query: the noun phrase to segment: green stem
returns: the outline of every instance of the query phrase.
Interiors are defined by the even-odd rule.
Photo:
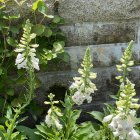
[[[62,140],[69,140],[69,138],[71,130],[71,123],[72,125],[71,120],[72,122],[71,117],[72,113],[71,115],[73,103],[72,103],[68,105],[70,106],[67,108],[67,113],[66,114],[67,118],[66,123],[66,128],[65,132],[66,130],[64,137],[64,139]]]
[[[16,121],[20,114],[21,114],[22,110],[26,108],[30,103],[33,97],[34,89],[34,72],[32,66],[30,66],[29,69],[28,73],[29,75],[29,86],[28,84],[29,88],[29,97],[26,98],[28,99],[27,102],[20,108],[19,109],[16,113],[12,121],[9,129],[7,130],[9,131],[8,135],[7,140],[11,140],[11,137],[14,130],[14,126],[16,125]]]

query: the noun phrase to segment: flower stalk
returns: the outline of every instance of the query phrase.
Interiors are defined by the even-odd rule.
[[[97,75],[96,73],[91,72],[91,68],[93,67],[90,54],[90,50],[91,49],[87,48],[84,58],[84,59],[81,65],[84,68],[80,68],[78,71],[81,76],[82,77],[73,77],[74,81],[70,87],[71,93],[73,93],[72,100],[73,100],[75,104],[80,105],[81,105],[86,99],[89,104],[92,100],[91,92],[92,93],[97,90],[96,86],[91,80],[95,79]]]
[[[19,105],[15,110],[14,108],[15,113],[14,117],[13,117],[9,127],[7,130],[7,140],[12,140],[12,134],[15,128],[18,123],[17,119],[18,119],[19,116],[23,111],[30,103],[33,98],[34,94],[35,84],[35,80],[34,69],[40,70],[39,69],[38,62],[39,62],[38,58],[35,58],[36,54],[35,53],[35,48],[39,46],[36,44],[34,44],[30,45],[31,40],[35,38],[36,35],[35,34],[31,34],[31,25],[29,20],[27,20],[24,28],[23,28],[24,30],[23,37],[22,37],[18,46],[20,47],[18,48],[14,51],[19,53],[18,54],[16,60],[16,64],[18,69],[25,68],[27,72],[27,76],[28,82],[27,80],[28,89],[28,93],[29,94],[25,95],[25,103],[22,104],[24,105]]]
[[[127,77],[128,72],[132,70],[129,67],[134,65],[134,62],[131,60],[132,54],[133,41],[131,41],[128,46],[128,47],[125,51],[120,61],[121,61],[122,64],[117,66],[118,71],[123,73],[122,76],[117,76],[116,79],[118,79],[120,81],[120,85],[119,98],[117,102],[116,100],[116,113],[108,115],[109,116],[104,117],[103,122],[105,123],[107,122],[110,129],[113,133],[114,137],[118,137],[119,139],[120,140],[139,140],[140,138],[140,136],[135,129],[134,129],[137,123],[139,123],[139,119],[137,118],[136,117],[136,111],[140,106],[138,103],[138,99],[134,98],[134,97],[136,94],[134,87],[135,85],[131,83],[131,82]]]

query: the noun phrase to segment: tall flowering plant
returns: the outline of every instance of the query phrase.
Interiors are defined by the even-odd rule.
[[[35,84],[34,77],[35,79],[34,73],[34,69],[40,70],[39,69],[39,60],[40,59],[36,58],[36,50],[35,48],[39,46],[36,44],[31,44],[32,38],[33,40],[36,36],[36,34],[31,34],[31,29],[32,25],[28,19],[23,29],[23,37],[22,35],[19,45],[18,43],[18,48],[14,49],[17,54],[18,52],[15,64],[19,70],[20,69],[22,68],[26,69],[28,75],[27,76],[27,84],[28,94],[25,94],[25,102],[24,100],[23,104],[18,104],[16,108],[13,108],[13,109],[9,107],[7,111],[6,117],[6,121],[5,123],[7,127],[7,130],[3,129],[5,128],[1,126],[3,128],[2,130],[2,134],[3,138],[7,140],[22,139],[26,139],[26,138],[23,134],[21,137],[20,132],[16,131],[15,130],[15,129],[17,125],[20,121],[18,119],[20,115],[21,114],[22,114],[24,109],[29,105],[32,99],[34,94]]]
[[[31,29],[32,25],[29,20],[27,20],[24,28],[23,29],[24,33],[23,31],[23,37],[22,35],[19,45],[18,43],[18,47],[19,48],[15,49],[15,52],[19,53],[18,54],[17,56],[15,66],[16,64],[18,69],[24,68],[25,69],[29,69],[31,67],[37,70],[39,70],[39,60],[40,59],[36,58],[36,48],[40,45],[36,44],[31,44],[31,42],[34,38],[35,40],[36,34],[34,33],[31,34]]]
[[[70,89],[73,95],[72,96],[72,100],[73,100],[75,104],[80,105],[81,105],[86,99],[89,104],[92,100],[92,98],[91,94],[95,91],[97,90],[96,86],[91,80],[95,79],[97,75],[96,73],[91,72],[91,68],[93,67],[91,59],[90,51],[89,47],[86,51],[82,64],[81,63],[82,68],[78,68],[80,69],[78,71],[81,76],[79,77],[73,77],[74,81],[70,87]]]
[[[77,123],[76,125],[76,120],[79,118],[81,111],[72,108],[74,104],[80,105],[86,100],[87,100],[89,104],[92,100],[92,98],[91,94],[95,91],[97,90],[96,86],[91,80],[96,78],[96,73],[91,72],[92,65],[90,51],[89,47],[86,51],[82,65],[81,63],[82,68],[78,70],[78,71],[81,76],[77,77],[74,77],[74,81],[71,85],[69,89],[70,93],[68,94],[67,92],[63,103],[61,100],[61,102],[65,109],[62,111],[57,107],[54,104],[58,103],[58,101],[52,101],[52,100],[54,96],[53,94],[49,94],[50,102],[45,102],[46,104],[50,104],[51,106],[45,118],[45,123],[41,123],[41,125],[37,125],[38,132],[35,133],[46,139],[50,140],[55,139],[59,140],[63,140],[78,139],[84,137],[87,133],[87,131],[79,134],[77,132],[83,129],[83,128],[88,129],[87,125],[88,126],[90,131],[91,126],[90,124],[80,127]],[[42,131],[45,130],[47,131]]]
[[[138,140],[140,139],[140,135],[138,133],[135,128],[137,123],[139,123],[140,121],[136,116],[136,111],[140,106],[138,103],[138,99],[133,97],[137,94],[136,93],[134,88],[134,84],[132,84],[130,80],[127,77],[128,71],[132,71],[131,70],[129,67],[129,66],[133,66],[134,62],[131,59],[132,53],[133,41],[131,41],[128,46],[128,47],[125,51],[121,59],[121,64],[117,66],[118,71],[124,73],[120,76],[115,77],[120,80],[120,85],[119,98],[116,102],[116,109],[114,114],[111,114],[105,117],[104,116],[103,122],[108,124],[108,126],[113,133],[114,137],[118,138],[120,140]]]

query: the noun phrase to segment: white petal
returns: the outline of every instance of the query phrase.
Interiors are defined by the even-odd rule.
[[[17,45],[22,48],[25,48],[26,46],[22,44]]]
[[[37,70],[40,70],[38,63],[35,62],[31,60],[34,68]]]
[[[104,116],[103,122],[107,122],[111,120],[113,116],[113,114],[112,114],[110,115],[109,115],[105,117]]]
[[[92,99],[92,97],[90,96],[86,96],[87,102],[90,103],[91,103]]]
[[[31,56],[31,58],[32,62],[39,63],[39,59],[34,57],[35,56]]]
[[[60,124],[59,120],[55,119],[55,124],[58,130],[61,130],[62,129],[62,125]]]
[[[14,65],[16,65],[22,62],[25,58],[24,57],[20,59],[16,59],[16,64]]]
[[[20,53],[18,53],[17,58],[17,59],[21,59],[24,58],[24,55]]]
[[[34,39],[36,36],[35,32],[34,34],[33,32],[30,36],[31,39]]]
[[[113,135],[116,137],[120,135],[118,131],[114,131],[116,132],[113,132]]]
[[[14,50],[16,51],[14,52],[22,52],[26,49],[19,48]]]
[[[31,47],[36,48],[40,45],[38,44],[32,44]]]
[[[19,69],[23,68],[27,68],[27,59],[25,59],[22,63],[18,64],[17,67]]]
[[[29,53],[29,54],[31,57],[36,56],[36,54],[32,52]]]
[[[36,52],[35,48],[33,48],[29,50],[31,51],[29,52],[34,52],[32,53]]]

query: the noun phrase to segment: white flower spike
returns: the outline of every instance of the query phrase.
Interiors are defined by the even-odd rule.
[[[34,69],[39,70],[39,60],[40,59],[36,58],[36,48],[40,45],[36,44],[30,44],[31,40],[35,38],[36,36],[37,35],[33,33],[32,35],[31,32],[31,22],[30,24],[29,20],[27,20],[24,28],[22,29],[24,30],[23,37],[21,37],[21,39],[17,49],[15,49],[15,52],[19,53],[18,54],[17,56],[15,65],[17,65],[17,68],[19,69],[23,68],[26,69],[30,68],[29,67],[30,64]]]
[[[92,100],[92,98],[91,94],[95,91],[97,90],[96,86],[91,80],[96,78],[96,73],[90,72],[90,70],[92,67],[92,65],[90,53],[90,49],[88,48],[86,51],[83,62],[81,65],[83,68],[84,69],[79,69],[78,71],[81,76],[82,77],[73,77],[74,81],[70,87],[70,89],[73,93],[72,99],[75,104],[80,105],[81,105],[86,99],[89,104]]]

